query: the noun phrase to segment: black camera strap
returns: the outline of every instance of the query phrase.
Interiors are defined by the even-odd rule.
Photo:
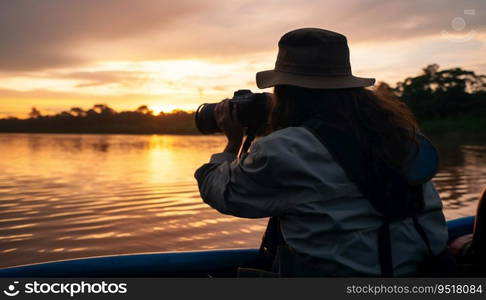
[[[256,137],[257,133],[259,132],[260,128],[256,127],[248,127],[246,130],[246,137],[239,154],[239,158],[240,157],[244,154],[247,153],[252,143]]]
[[[248,152],[249,148],[254,140],[256,136],[256,131],[252,132],[248,130],[247,131],[246,137],[240,152],[239,157]]]

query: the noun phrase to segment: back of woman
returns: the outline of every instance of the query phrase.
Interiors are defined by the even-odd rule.
[[[396,100],[380,96],[364,88],[373,84],[374,80],[351,76],[345,37],[336,33],[317,29],[301,29],[286,34],[279,43],[280,50],[275,70],[257,74],[257,84],[261,87],[275,86],[275,98],[270,117],[271,134],[256,141],[247,153],[237,160],[236,155],[241,145],[242,127],[231,119],[227,101],[218,106],[216,112],[219,125],[228,138],[228,145],[223,153],[213,155],[210,162],[196,172],[202,199],[222,213],[248,218],[269,217],[278,218],[277,234],[281,236],[280,246],[285,245],[286,254],[277,253],[273,270],[289,276],[415,276],[427,256],[439,254],[446,248],[447,232],[440,199],[430,179],[431,170],[417,162],[418,153],[427,153],[418,139],[418,129],[409,110]],[[414,172],[418,164],[421,170]],[[328,55],[321,54],[327,49]]]
[[[307,89],[291,86],[277,86],[275,90],[276,102],[272,116],[272,127],[279,130],[259,142],[266,145],[256,146],[267,150],[266,157],[278,157],[279,162],[270,168],[280,169],[280,178],[296,183],[306,174],[305,180],[309,185],[305,194],[292,199],[293,205],[280,219],[282,233],[287,243],[292,249],[318,259],[312,264],[320,264],[329,276],[381,276],[378,243],[378,231],[383,223],[383,213],[377,210],[353,179],[353,176],[339,160],[340,156],[335,149],[327,149],[316,135],[303,126],[308,120],[319,118],[329,129],[328,134],[348,134],[357,138],[359,149],[366,159],[366,170],[358,170],[369,176],[381,171],[380,166],[384,163],[406,178],[405,170],[409,169],[405,161],[413,152],[422,150],[415,148],[415,132],[417,128],[409,111],[398,101],[380,96],[361,88],[340,90]],[[428,250],[411,217],[393,221],[390,227],[394,276],[416,276],[418,267],[428,254]],[[417,211],[419,222],[425,230],[434,254],[440,253],[446,246],[447,232],[440,198],[429,178],[424,178],[422,184],[424,207]],[[340,151],[352,156],[357,149],[347,149],[345,145]],[[393,205],[399,207],[400,195],[392,196]]]

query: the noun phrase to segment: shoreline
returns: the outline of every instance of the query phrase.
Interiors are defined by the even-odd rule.
[[[193,132],[189,133],[185,132],[177,133],[179,132],[71,132],[49,131],[1,131],[0,129],[0,134],[44,134],[67,135],[166,135],[189,136],[206,136],[197,132]],[[223,135],[221,134],[212,134],[207,136],[218,135]]]
[[[479,116],[469,115],[464,115],[453,118],[435,119],[424,120],[418,121],[420,130],[426,134],[435,137],[448,137],[455,139],[484,138],[486,139],[486,119]],[[130,135],[185,135],[189,136],[204,135],[191,127],[186,130],[148,130],[99,130],[56,130],[28,129],[23,128],[17,130],[9,128],[0,129],[0,134],[78,134],[107,135],[111,134]],[[221,135],[220,132],[214,135]]]

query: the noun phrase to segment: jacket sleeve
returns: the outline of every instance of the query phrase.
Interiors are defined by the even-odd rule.
[[[289,198],[288,189],[279,182],[280,175],[276,172],[282,172],[285,168],[275,151],[270,151],[258,141],[253,144],[248,153],[237,160],[236,155],[228,153],[213,154],[209,163],[205,164],[196,171],[195,176],[198,182],[199,190],[203,201],[222,213],[240,217],[253,218],[259,218],[282,214],[287,210]]]

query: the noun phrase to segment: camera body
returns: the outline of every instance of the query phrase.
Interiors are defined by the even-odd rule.
[[[234,92],[233,98],[228,101],[230,101],[231,117],[239,122],[242,126],[247,128],[247,130],[258,130],[266,125],[270,111],[272,94],[268,93],[253,93],[249,90],[239,90]],[[204,103],[199,106],[196,112],[195,119],[196,126],[199,131],[204,134],[209,134],[221,132],[217,124],[214,113],[217,103]]]

